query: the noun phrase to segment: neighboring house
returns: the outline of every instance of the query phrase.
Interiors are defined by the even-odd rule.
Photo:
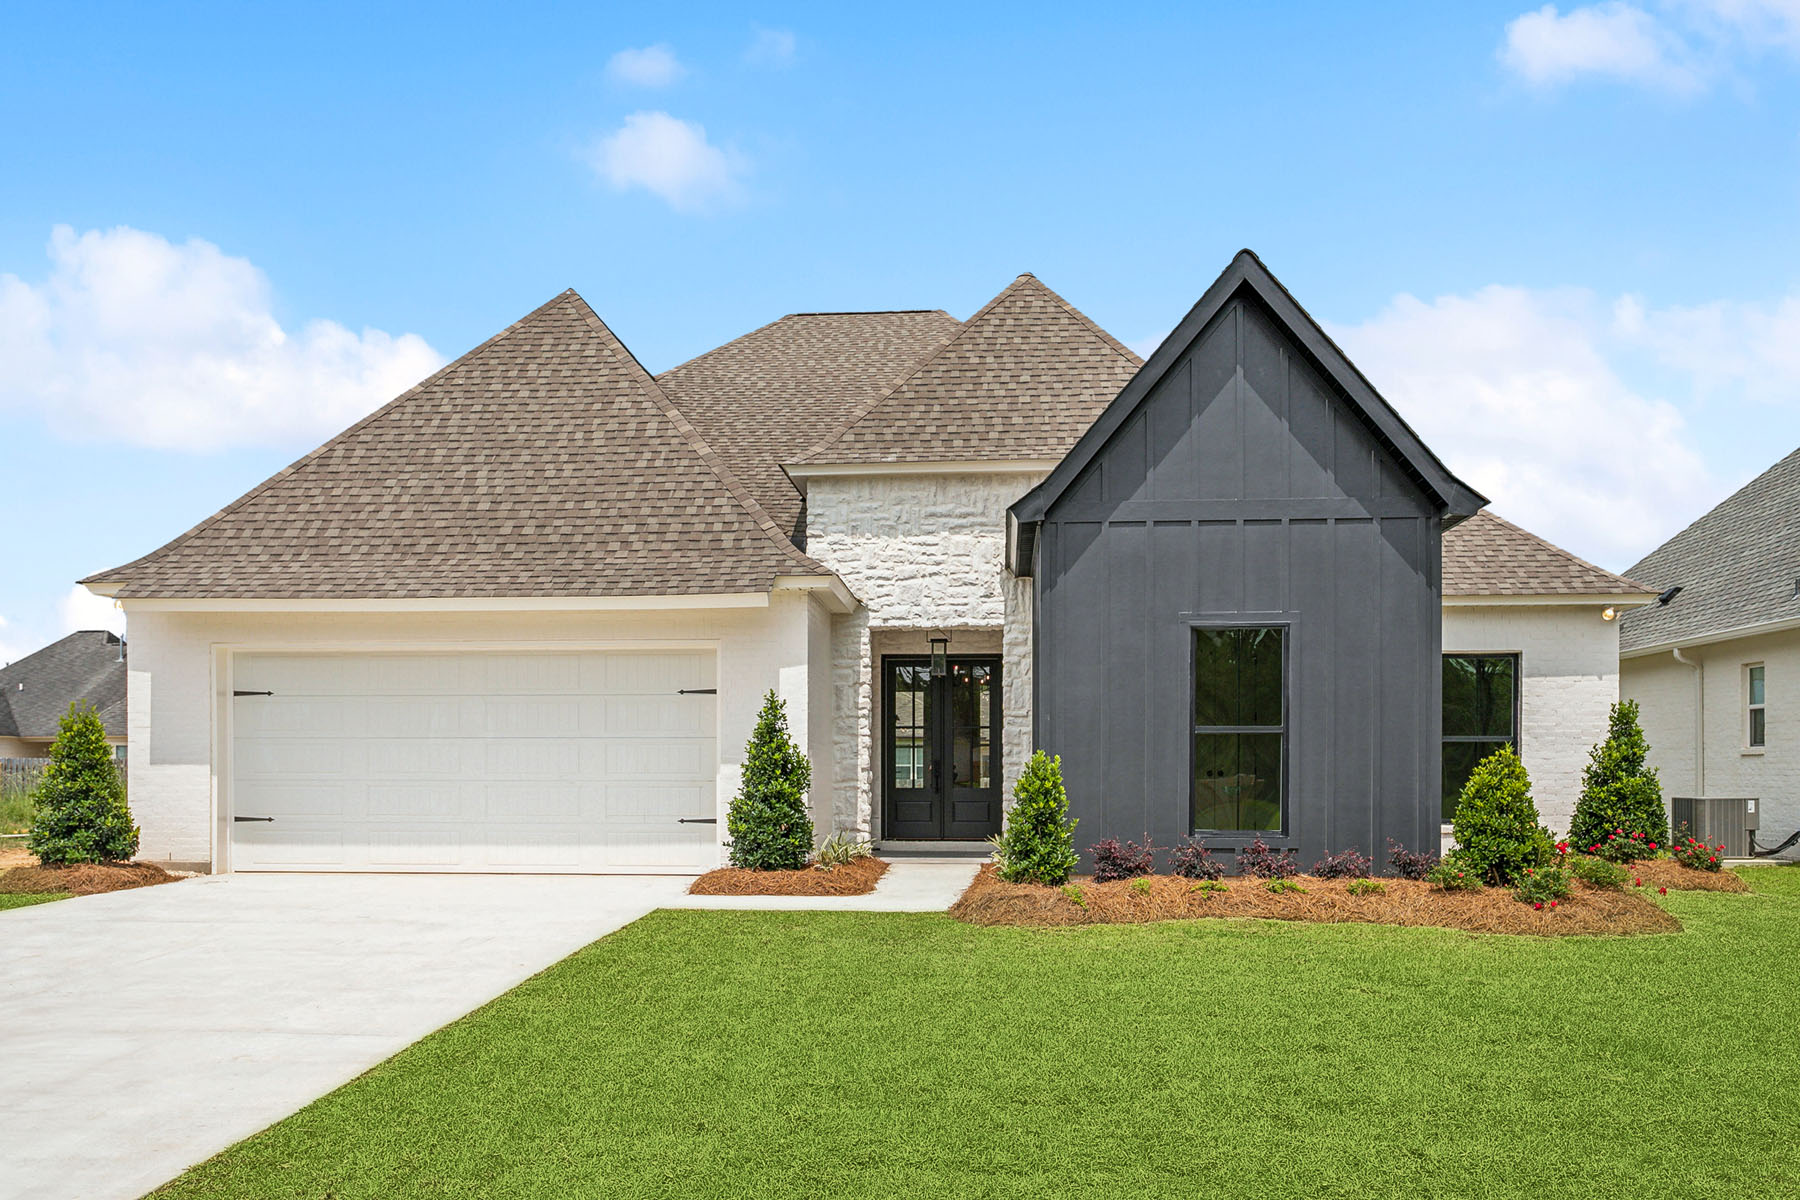
[[[896,843],[974,844],[1000,829],[1011,786],[1034,746],[1062,755],[1082,845],[1107,835],[1171,841],[1197,831],[1223,849],[1260,837],[1309,858],[1330,849],[1437,842],[1443,791],[1439,706],[1444,647],[1516,657],[1514,700],[1487,669],[1479,686],[1484,737],[1496,706],[1523,707],[1524,754],[1540,773],[1566,759],[1554,730],[1601,730],[1614,689],[1616,629],[1599,611],[1643,599],[1632,587],[1478,511],[1484,500],[1452,476],[1251,254],[1241,253],[1147,364],[1029,274],[962,323],[939,311],[792,314],[653,378],[573,291],[551,301],[160,550],[85,582],[122,602],[133,624],[132,719],[151,752],[133,756],[131,787],[146,856],[226,869],[560,871],[701,869],[718,863],[723,816],[762,695],[775,690],[812,765],[816,824]]]
[[[75,632],[50,645],[0,669],[0,758],[47,758],[61,720],[75,701],[87,701],[98,711],[116,755],[125,756],[127,715],[127,663],[125,641],[108,631],[94,630]]]
[[[1639,702],[1653,764],[1660,770],[1666,795],[1758,799],[1760,846],[1776,846],[1800,828],[1800,604],[1800,452],[1796,450],[1630,568],[1631,577],[1661,591],[1658,601],[1626,618],[1621,639],[1622,694]]]

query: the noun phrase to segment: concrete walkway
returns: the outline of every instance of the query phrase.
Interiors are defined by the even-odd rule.
[[[0,1198],[132,1200],[207,1157],[260,1130],[581,947],[682,896],[688,877],[273,875],[231,875],[63,901],[0,913]]]
[[[889,869],[879,880],[873,892],[862,896],[818,897],[683,895],[664,906],[693,909],[878,911],[895,912],[942,912],[952,905],[973,880],[981,863],[967,859],[954,861],[914,860],[891,861]]]

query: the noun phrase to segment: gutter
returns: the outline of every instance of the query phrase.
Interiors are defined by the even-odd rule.
[[[1690,668],[1694,672],[1695,696],[1694,702],[1695,716],[1694,743],[1695,778],[1694,795],[1705,797],[1706,793],[1705,782],[1704,713],[1704,663],[1685,657],[1680,646],[1673,646],[1672,653],[1675,661]]]

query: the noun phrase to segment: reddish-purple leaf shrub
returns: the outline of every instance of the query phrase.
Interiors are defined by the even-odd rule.
[[[1154,850],[1147,840],[1143,847],[1132,841],[1121,843],[1116,838],[1106,838],[1090,847],[1089,852],[1094,861],[1094,881],[1107,882],[1132,878],[1152,873],[1154,865]]]
[[[1320,879],[1347,878],[1367,878],[1371,873],[1373,862],[1369,857],[1361,855],[1357,849],[1353,847],[1349,849],[1330,854],[1314,864],[1312,874]]]
[[[1406,880],[1425,880],[1439,863],[1439,854],[1427,851],[1409,851],[1400,843],[1390,838],[1388,842],[1389,862],[1396,874]]]
[[[1202,839],[1190,838],[1175,847],[1172,853],[1172,870],[1175,875],[1185,878],[1201,880],[1219,880],[1224,874],[1224,866],[1213,857]]]
[[[1299,865],[1293,861],[1293,850],[1278,850],[1270,847],[1259,838],[1248,847],[1237,853],[1237,865],[1244,874],[1259,878],[1289,878],[1299,873]]]

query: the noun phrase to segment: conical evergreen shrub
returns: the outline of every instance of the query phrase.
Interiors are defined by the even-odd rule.
[[[59,732],[51,747],[50,761],[34,794],[35,814],[26,847],[47,866],[118,861],[131,858],[137,851],[140,831],[132,822],[126,795],[102,722],[91,704],[78,701],[59,722]]]
[[[735,867],[756,870],[798,869],[806,866],[813,852],[814,832],[807,805],[812,767],[789,735],[784,704],[771,689],[767,694],[754,731],[747,745],[741,785],[728,813],[729,861]]]
[[[1005,881],[1060,885],[1066,883],[1079,860],[1072,843],[1076,822],[1068,819],[1068,803],[1060,769],[1060,761],[1039,750],[1032,755],[1014,790],[1015,801],[1007,817],[1004,834],[994,840],[996,872]]]
[[[1527,869],[1545,865],[1553,848],[1549,834],[1541,828],[1537,810],[1531,796],[1529,776],[1512,746],[1506,746],[1481,760],[1475,767],[1458,800],[1453,824],[1458,861],[1475,868],[1489,884],[1504,885],[1515,883]]]
[[[1669,827],[1657,770],[1647,765],[1648,744],[1639,722],[1639,709],[1636,701],[1624,701],[1610,707],[1608,739],[1590,750],[1590,761],[1584,770],[1583,787],[1571,823],[1569,839],[1576,851],[1593,852],[1595,846],[1605,847],[1610,837],[1635,840],[1650,852],[1649,842],[1665,849],[1669,840]]]

